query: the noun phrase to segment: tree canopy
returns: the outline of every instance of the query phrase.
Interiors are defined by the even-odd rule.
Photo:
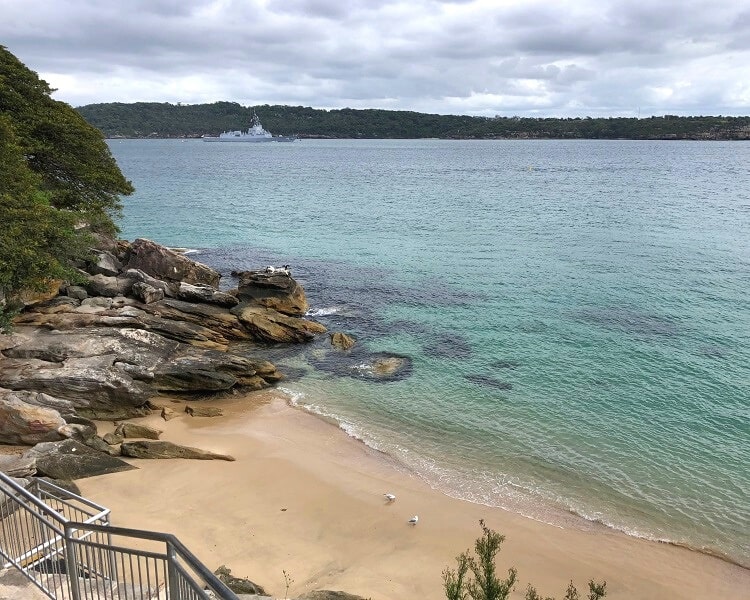
[[[0,225],[0,317],[9,312],[8,300],[25,288],[40,287],[53,278],[72,277],[75,272],[69,262],[83,256],[87,248],[86,230],[116,232],[114,220],[121,210],[120,195],[132,194],[133,188],[118,168],[100,131],[90,125],[69,105],[51,98],[52,89],[5,48],[0,45]]]

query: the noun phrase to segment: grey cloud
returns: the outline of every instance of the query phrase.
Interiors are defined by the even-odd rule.
[[[622,0],[561,0],[557,2],[489,3],[470,0],[353,0],[345,3],[338,0],[133,0],[119,4],[82,0],[40,0],[32,16],[24,0],[5,0],[0,40],[23,61],[42,74],[60,78],[58,97],[83,103],[124,100],[185,101],[231,100],[246,103],[267,102],[332,107],[347,105],[484,114],[507,111],[532,114],[592,114],[606,109],[617,115],[649,102],[654,113],[688,110],[709,114],[714,106],[725,114],[750,112],[736,81],[750,81],[750,0],[711,6],[697,0],[638,3]],[[711,73],[710,91],[700,84]]]

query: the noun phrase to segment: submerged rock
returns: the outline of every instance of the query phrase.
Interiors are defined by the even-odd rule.
[[[470,374],[464,376],[464,379],[472,383],[486,387],[489,387],[501,390],[509,390],[513,388],[512,384],[508,382],[502,381],[490,376],[481,374]]]
[[[343,351],[350,350],[356,343],[355,339],[348,335],[344,333],[340,332],[335,332],[330,335],[330,341],[332,346],[337,349]]]

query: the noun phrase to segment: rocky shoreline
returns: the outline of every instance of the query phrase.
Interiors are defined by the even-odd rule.
[[[73,480],[138,468],[123,458],[150,459],[173,458],[234,461],[234,457],[160,440],[161,430],[127,421],[157,412],[165,421],[175,417],[178,403],[188,416],[221,417],[221,410],[207,402],[210,398],[268,388],[286,378],[271,362],[257,358],[266,348],[321,342],[311,353],[327,369],[326,351],[341,356],[343,372],[377,381],[407,375],[411,368],[407,357],[372,354],[372,367],[363,375],[360,362],[364,352],[349,335],[337,332],[325,336],[326,326],[303,317],[309,308],[304,290],[285,267],[231,273],[239,282],[235,290],[219,290],[221,273],[178,252],[142,238],[131,242],[103,239],[94,253],[94,260],[77,265],[82,278],[75,285],[56,280],[45,293],[24,296],[25,309],[14,319],[12,333],[0,335],[0,470],[27,486],[34,477],[45,477],[74,492],[79,491]],[[96,421],[115,421],[115,429],[100,436]],[[336,591],[336,598],[356,598]]]
[[[166,419],[171,408],[154,405],[150,400],[160,394],[177,394],[194,399],[227,392],[257,390],[271,386],[285,378],[270,361],[251,360],[232,349],[233,341],[294,344],[309,342],[327,329],[319,323],[303,318],[308,306],[304,291],[287,269],[267,269],[237,273],[240,286],[228,292],[219,291],[219,272],[149,240],[137,239],[132,243],[107,239],[95,253],[95,261],[78,265],[83,279],[78,286],[57,282],[44,294],[24,299],[26,307],[14,321],[13,333],[0,336],[0,444],[31,445],[46,443],[61,447],[64,440],[72,439],[109,456],[124,452],[119,442],[111,445],[97,435],[93,420],[119,420],[142,416],[158,409]]]

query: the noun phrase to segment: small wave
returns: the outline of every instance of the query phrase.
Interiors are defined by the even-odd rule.
[[[335,306],[331,307],[309,310],[306,314],[306,316],[314,317],[327,316],[339,313],[341,309]]]
[[[190,254],[197,254],[201,252],[201,250],[197,249],[188,248],[182,247],[170,247],[169,249],[177,253],[185,255]]]

